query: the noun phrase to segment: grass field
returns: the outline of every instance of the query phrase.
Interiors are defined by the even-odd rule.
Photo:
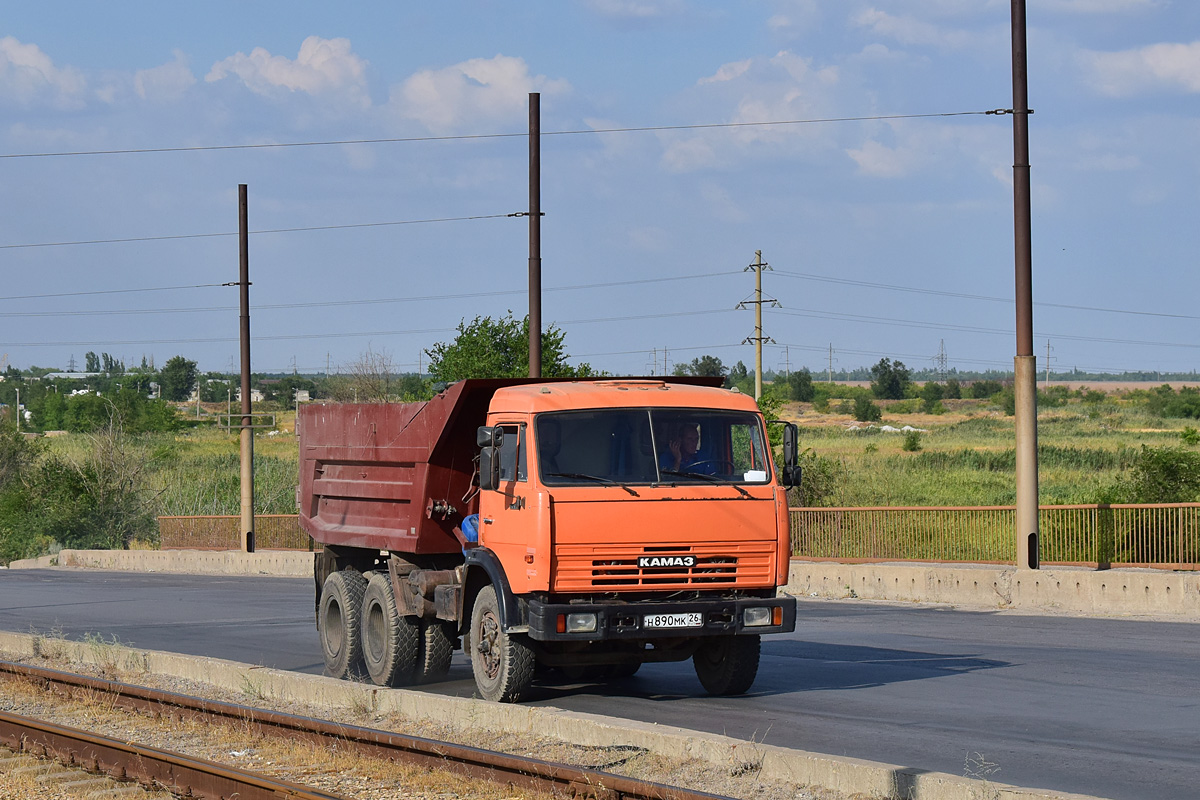
[[[988,400],[944,400],[945,414],[920,414],[918,401],[879,401],[884,419],[869,429],[846,413],[817,413],[810,404],[787,404],[780,415],[801,425],[801,446],[806,450],[804,504],[828,506],[938,506],[1012,505],[1015,501],[1014,421]],[[1102,502],[1122,482],[1142,447],[1184,446],[1180,434],[1193,420],[1167,420],[1149,415],[1142,406],[1115,393],[1102,402],[1085,403],[1074,397],[1064,406],[1042,410],[1039,416],[1039,501],[1046,505]],[[239,510],[239,437],[212,426],[133,439],[144,464],[143,478],[155,515],[237,514]],[[280,414],[276,432],[259,431],[255,436],[256,512],[266,514],[294,514],[298,446],[293,432],[294,414]],[[56,452],[81,454],[89,445],[86,436],[74,435],[46,440]],[[906,434],[881,432],[883,426],[920,428],[916,450],[905,450]]]
[[[869,429],[848,414],[818,413],[808,404],[788,404],[781,415],[801,425],[801,447],[807,449],[806,465],[812,479],[805,486],[805,505],[844,506],[1011,505],[1015,503],[1015,437],[1013,419],[987,400],[945,400],[946,413],[935,415],[909,411],[915,404],[911,401],[880,401],[884,419]],[[1040,411],[1038,425],[1039,463],[1039,500],[1042,505],[1103,502],[1128,478],[1128,471],[1142,447],[1184,446],[1180,434],[1193,420],[1167,420],[1149,415],[1143,407],[1116,394],[1097,404],[1073,399],[1064,406]],[[906,434],[880,432],[883,426],[921,428],[915,452],[904,450]]]

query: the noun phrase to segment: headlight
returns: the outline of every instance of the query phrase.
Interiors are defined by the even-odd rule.
[[[772,609],[769,607],[750,607],[743,610],[743,624],[748,627],[763,626],[768,626],[772,624]]]
[[[566,615],[566,633],[590,633],[597,631],[597,616],[593,613],[574,613]]]

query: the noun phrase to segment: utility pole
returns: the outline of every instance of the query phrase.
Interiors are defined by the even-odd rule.
[[[762,294],[762,272],[764,268],[770,270],[770,265],[762,261],[762,251],[757,249],[755,262],[747,267],[744,271],[754,271],[756,280],[755,299],[740,302],[735,308],[744,309],[747,303],[753,304],[755,308],[755,336],[743,339],[743,344],[754,342],[755,348],[755,402],[761,400],[762,392],[762,345],[764,341],[775,343],[773,339],[764,336],[762,328],[762,306],[764,302],[769,303],[776,307],[781,305],[773,298],[764,300]]]
[[[785,379],[790,378],[790,358],[789,347],[785,345]]]
[[[21,413],[20,392],[19,388],[15,388],[16,394],[16,403],[14,412],[16,423],[16,431],[20,434],[21,426]]]
[[[945,383],[947,359],[944,343],[944,338],[940,342],[939,353],[935,358],[935,362],[937,366],[940,382]]]
[[[254,490],[253,431],[252,427],[250,337],[248,257],[248,211],[247,184],[239,184],[239,267],[241,388],[240,464],[240,530],[242,551],[250,553],[255,551],[254,511]]]
[[[1036,357],[1033,350],[1032,250],[1031,241],[1031,189],[1029,151],[1028,62],[1025,0],[1011,0],[1012,73],[1014,165],[1014,244],[1016,331],[1015,379],[1016,477],[1016,561],[1018,570],[1039,568],[1039,528],[1037,440]]]
[[[1047,353],[1046,358],[1045,387],[1049,389],[1050,381],[1051,346],[1050,341],[1051,340],[1047,339],[1046,350]]]
[[[529,191],[529,247],[528,270],[529,316],[529,377],[536,378],[541,376],[542,349],[541,330],[541,246],[540,223],[541,219],[540,200],[540,93],[528,93]]]
[[[827,379],[828,383],[832,384],[832,374],[833,352],[832,344],[830,342],[829,347],[828,356]]]

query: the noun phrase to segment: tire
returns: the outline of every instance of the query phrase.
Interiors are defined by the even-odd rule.
[[[415,683],[431,683],[440,681],[445,678],[450,668],[454,647],[454,637],[447,623],[439,620],[422,620],[420,624],[420,633],[419,652],[416,660]]]
[[[482,589],[476,599],[472,610],[469,643],[471,663],[478,691],[484,699],[497,702],[517,702],[531,684],[535,665],[534,653],[521,635],[505,633],[501,628],[499,609],[495,588],[489,585]]]
[[[366,579],[355,570],[343,570],[334,572],[328,576],[324,583],[318,608],[318,632],[326,670],[332,677],[356,679],[362,674],[362,651],[359,632],[363,600],[367,585]]]
[[[697,676],[705,690],[712,695],[735,695],[747,692],[755,680],[760,658],[760,637],[755,635],[709,637],[703,641],[693,656],[693,662]]]
[[[417,664],[419,631],[416,619],[398,616],[391,580],[387,573],[374,573],[369,580],[362,605],[361,648],[366,671],[373,683],[382,686],[400,686],[412,683]]]

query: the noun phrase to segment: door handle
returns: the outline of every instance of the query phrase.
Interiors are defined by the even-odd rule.
[[[483,518],[482,520],[484,524],[491,524],[493,523],[493,519],[491,518]]]

